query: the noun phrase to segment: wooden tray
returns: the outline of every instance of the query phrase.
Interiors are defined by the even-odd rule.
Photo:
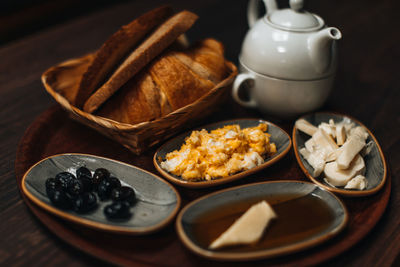
[[[103,260],[120,265],[128,265],[199,266],[205,264],[215,266],[220,265],[231,266],[236,264],[231,263],[217,262],[201,258],[191,253],[179,242],[173,223],[159,232],[146,236],[135,237],[102,233],[66,222],[48,213],[32,203],[22,195],[29,208],[46,227],[61,239],[83,251]],[[18,147],[15,165],[16,179],[21,190],[21,179],[26,170],[36,162],[51,155],[68,152],[87,153],[111,158],[129,163],[157,174],[152,162],[152,157],[155,150],[151,150],[140,156],[136,156],[120,145],[89,128],[85,127],[70,119],[67,114],[59,106],[54,106],[39,116],[27,130]],[[328,242],[314,248],[288,256],[253,262],[258,265],[279,266],[283,265],[288,266],[314,265],[332,258],[345,251],[362,239],[376,224],[381,217],[388,203],[391,187],[390,173],[388,174],[387,181],[383,189],[374,195],[361,198],[342,198],[350,214],[349,223],[346,229],[336,237]],[[209,189],[192,189],[177,187],[182,199],[182,207],[192,200],[210,192],[236,185],[271,180],[289,179],[306,180],[295,159],[293,151],[290,151],[286,157],[276,164],[245,179]],[[291,124],[283,127],[286,131],[290,132]]]

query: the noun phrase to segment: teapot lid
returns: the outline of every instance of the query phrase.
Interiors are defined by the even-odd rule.
[[[308,31],[314,31],[324,26],[324,21],[320,17],[316,15],[303,10],[303,0],[290,0],[290,8],[285,9],[275,10],[266,16],[266,20],[274,26],[278,28],[286,30],[301,31],[303,32]]]

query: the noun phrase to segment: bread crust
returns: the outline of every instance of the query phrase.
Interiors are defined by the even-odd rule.
[[[148,33],[167,19],[172,13],[172,9],[167,6],[161,6],[163,7],[156,8],[142,15],[128,24],[123,26],[111,36],[107,40],[96,53],[94,59],[85,72],[80,83],[74,105],[81,109],[90,96],[101,84],[115,67]]]
[[[141,44],[129,55],[106,82],[87,99],[82,109],[88,113],[92,113],[96,110],[109,98],[130,79],[147,65],[152,60],[177,39],[182,34],[188,30],[194,23],[197,20],[198,16],[191,12],[187,11],[183,11],[170,18],[162,24]]]

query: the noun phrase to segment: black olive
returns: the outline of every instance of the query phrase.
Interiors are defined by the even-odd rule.
[[[68,193],[70,193],[72,195],[79,195],[83,193],[84,191],[84,185],[81,179],[72,179],[68,184]]]
[[[84,192],[89,192],[93,190],[93,186],[92,179],[91,179],[87,177],[83,176],[77,179],[82,182],[84,190]]]
[[[120,185],[120,181],[116,178],[114,177],[112,177],[108,179],[103,179],[98,186],[97,191],[99,198],[103,201],[109,199],[112,191],[114,188],[118,188],[122,185]]]
[[[49,197],[52,203],[56,206],[63,209],[67,209],[71,208],[71,201],[69,196],[64,191],[60,190],[55,190]]]
[[[79,195],[74,195],[67,192],[65,193],[68,199],[71,204],[72,207],[73,203],[75,200]]]
[[[81,213],[89,212],[97,207],[97,199],[94,193],[90,192],[85,192],[77,197],[73,202],[73,207],[76,212]]]
[[[68,172],[59,172],[55,177],[56,182],[59,183],[60,186],[63,191],[67,192],[68,188],[68,184],[73,180],[76,179],[74,175]]]
[[[108,199],[112,189],[110,184],[108,180],[102,180],[98,186],[97,191],[98,195],[100,199],[100,200],[104,201],[104,200]]]
[[[56,189],[57,188],[57,184],[56,179],[51,177],[51,178],[46,179],[46,183],[45,181],[46,190],[48,188],[52,189]]]
[[[119,179],[115,177],[110,177],[109,179],[111,184],[114,190],[114,188],[119,188],[121,187],[121,183]]]
[[[58,190],[61,189],[59,183],[58,184],[55,178],[48,178],[45,183],[46,191],[47,194],[50,198],[50,195],[54,194],[54,191],[58,189]]]
[[[117,202],[113,202],[113,203],[106,206],[103,211],[105,215],[108,219],[126,219],[130,217],[132,215],[130,211],[130,204],[125,201],[119,201]]]
[[[85,177],[89,179],[92,179],[92,175],[89,169],[83,166],[79,168],[76,171],[76,177],[79,179],[83,177]]]
[[[114,201],[125,201],[129,203],[132,206],[135,201],[135,193],[133,189],[129,187],[125,186],[123,186],[119,188],[114,188],[111,193],[111,199]]]
[[[110,177],[110,174],[108,170],[103,168],[100,168],[96,169],[93,175],[93,184],[95,188],[100,184],[102,180],[107,179]]]
[[[89,192],[93,190],[94,186],[94,183],[92,175],[89,169],[85,167],[81,166],[83,167],[78,168],[76,172],[77,178],[81,180],[83,184],[85,193],[86,192]]]

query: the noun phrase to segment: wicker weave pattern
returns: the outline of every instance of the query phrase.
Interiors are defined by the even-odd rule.
[[[79,83],[83,73],[73,71],[86,64],[92,58],[92,54],[76,59],[72,59],[52,67],[43,73],[42,80],[46,90],[70,115],[74,119],[96,130],[102,134],[120,143],[136,154],[139,155],[148,148],[157,144],[165,140],[184,128],[186,123],[203,118],[211,113],[223,99],[225,94],[229,91],[234,78],[237,74],[237,67],[232,63],[226,60],[226,65],[230,71],[229,76],[218,84],[205,95],[193,103],[177,110],[161,118],[151,121],[139,123],[134,125],[122,123],[98,116],[87,113],[77,108],[71,104],[71,100],[66,97],[68,90],[74,90]],[[73,75],[66,74],[66,70],[72,71]]]

